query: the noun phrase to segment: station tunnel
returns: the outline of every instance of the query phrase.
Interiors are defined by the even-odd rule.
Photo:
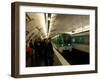
[[[52,66],[69,65],[76,65],[89,64],[90,60],[89,51],[89,35],[90,37],[89,31],[90,23],[89,15],[84,15],[66,14],[48,13],[39,13],[31,12],[27,12],[25,13],[26,29],[26,67],[44,66]],[[47,45],[49,43],[52,45]],[[48,49],[49,48],[51,49]]]

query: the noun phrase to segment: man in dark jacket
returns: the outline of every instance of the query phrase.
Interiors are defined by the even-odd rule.
[[[54,53],[53,48],[51,43],[51,39],[46,39],[45,43],[46,41],[45,46],[45,65],[48,66],[52,66],[54,61],[53,59],[54,57]]]
[[[40,57],[41,54],[41,49],[42,51],[41,47],[42,49],[41,44],[41,40],[40,39],[36,39],[34,43],[35,55],[35,60],[36,66],[40,66],[41,60],[40,61],[41,55]]]

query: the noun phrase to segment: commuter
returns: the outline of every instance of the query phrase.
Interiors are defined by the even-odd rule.
[[[42,49],[40,48],[42,48],[41,45],[41,40],[40,39],[36,39],[34,43],[35,55],[35,62],[36,66],[40,66],[40,64],[41,62],[40,63],[41,54],[40,54]]]
[[[31,57],[31,63],[33,67],[34,65],[34,46],[32,42],[32,38],[29,43],[29,46],[32,50],[30,57]]]
[[[28,47],[26,47],[26,67],[31,67],[32,65],[32,48]]]
[[[52,66],[54,61],[53,59],[54,53],[53,48],[51,42],[51,40],[50,39],[46,39],[45,42],[45,65],[48,66]]]
[[[41,42],[41,52],[40,50],[41,55],[40,53],[41,60],[43,63],[44,65],[44,60],[45,56],[44,58],[45,54],[45,41],[43,39]]]
[[[44,39],[44,60],[45,66],[48,66],[49,65],[48,54],[48,40],[46,39]]]
[[[49,66],[52,66],[54,61],[53,57],[54,59],[54,54],[53,47],[51,43],[51,38],[49,38],[48,41],[48,49],[49,57],[48,55],[49,62]]]

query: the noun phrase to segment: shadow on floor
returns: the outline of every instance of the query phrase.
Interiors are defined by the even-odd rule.
[[[64,53],[61,53],[64,58],[72,65],[86,64],[89,64],[90,60],[89,62],[89,53],[88,53],[74,49],[73,48],[71,52],[65,50],[65,51],[62,52]]]

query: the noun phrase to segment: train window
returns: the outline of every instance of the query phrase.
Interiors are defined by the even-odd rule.
[[[89,35],[85,35],[84,38],[84,44],[89,44]]]
[[[89,44],[89,35],[83,35],[81,36],[74,36],[72,39],[72,43],[77,44]]]

